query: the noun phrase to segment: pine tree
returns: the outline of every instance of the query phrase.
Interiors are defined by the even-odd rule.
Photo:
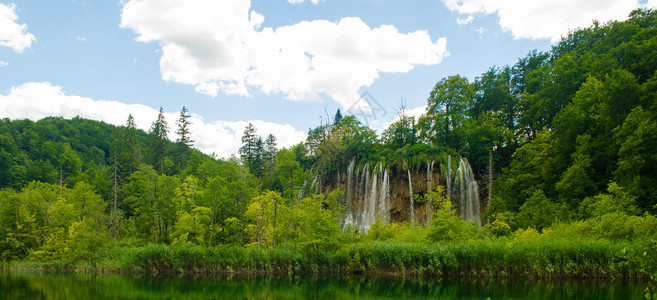
[[[183,170],[186,166],[186,162],[187,154],[191,145],[193,141],[190,137],[190,131],[189,127],[191,123],[189,120],[190,116],[187,110],[183,105],[180,116],[177,122],[178,126],[178,130],[176,132],[179,136],[176,142],[179,149],[180,167]]]
[[[159,113],[156,121],[152,125],[149,133],[151,144],[150,142],[151,152],[151,162],[155,169],[160,171],[158,172],[162,174],[164,170],[164,160],[167,154],[168,132],[169,128],[164,116],[162,107],[160,107]]]
[[[271,190],[273,187],[274,169],[276,154],[278,150],[277,147],[277,142],[275,137],[270,133],[265,141],[264,152],[264,162],[266,166],[266,170],[268,171],[269,189]]]
[[[339,108],[338,109],[334,117],[334,120],[333,125],[337,125],[343,120],[343,116]]]
[[[257,177],[261,176],[263,164],[263,154],[264,150],[262,138],[256,134],[256,130],[253,124],[249,123],[245,129],[244,133],[242,137],[242,146],[239,150],[239,153],[242,159],[247,165],[250,169],[251,173]]]
[[[122,174],[126,177],[137,169],[138,166],[141,162],[141,154],[140,147],[137,135],[137,130],[136,126],[135,121],[131,113],[128,118],[122,139],[123,139],[123,149],[119,152],[120,159],[123,163],[123,170]]]

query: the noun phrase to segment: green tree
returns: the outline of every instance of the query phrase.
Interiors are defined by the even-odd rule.
[[[207,207],[211,209],[210,222],[207,241],[211,245],[217,243],[217,237],[221,230],[221,223],[231,214],[232,200],[229,191],[228,179],[225,177],[218,174],[207,179],[205,183],[202,187],[202,198],[203,206]]]
[[[283,149],[278,152],[277,159],[277,164],[275,169],[279,179],[283,184],[283,195],[289,195],[289,199],[293,205],[296,201],[298,190],[303,183],[303,171],[299,163],[296,159],[296,155],[292,150]]]
[[[619,147],[618,155],[619,155],[617,168],[614,172],[614,178],[621,185],[627,188],[628,191],[637,198],[637,204],[644,210],[655,210],[657,203],[657,163],[657,119],[654,113],[647,111],[640,107],[635,107],[627,117],[624,123],[615,132],[614,137]]]
[[[158,235],[154,232],[159,220],[159,216],[157,213],[157,188],[158,176],[156,171],[149,165],[141,164],[135,172],[130,175],[129,182],[123,187],[127,197],[125,198],[126,206],[126,216],[135,218],[136,234],[143,238],[147,238],[152,235],[157,242]]]
[[[239,152],[242,159],[247,165],[252,174],[259,178],[261,177],[263,168],[263,156],[264,150],[262,138],[257,135],[256,128],[252,123],[248,123],[246,128],[242,137],[242,147],[240,147]]]
[[[79,170],[81,166],[81,161],[76,152],[72,150],[69,144],[64,144],[59,153],[58,160],[60,174],[59,181],[60,186],[63,186],[64,180],[65,175],[72,176],[76,174]]]
[[[121,165],[123,166],[124,172],[122,172],[124,179],[136,170],[141,161],[141,154],[140,145],[138,137],[138,132],[135,121],[131,113],[129,114],[123,134],[123,141],[120,153],[119,154]]]
[[[186,108],[184,105],[180,112],[180,116],[177,121],[178,129],[176,132],[179,137],[176,141],[177,145],[179,149],[179,163],[180,169],[185,169],[187,165],[187,159],[188,153],[193,142],[190,137],[190,128],[191,123],[189,120],[190,116]]]
[[[191,212],[182,211],[178,211],[177,219],[171,234],[175,245],[176,241],[185,242],[191,239],[192,242],[198,245],[207,245],[207,241],[206,239],[211,229],[211,209],[206,207],[199,206],[194,208]]]
[[[621,187],[616,182],[611,182],[608,186],[607,193],[601,193],[593,197],[590,197],[582,201],[580,208],[586,217],[600,217],[607,214],[615,213],[619,213],[627,215],[636,215],[640,212],[636,205],[635,197]]]
[[[591,145],[591,136],[587,135],[580,135],[577,139],[577,149],[573,156],[573,162],[562,175],[560,180],[556,185],[556,190],[561,201],[570,205],[570,207],[576,207],[578,202],[587,197],[592,195],[596,190],[596,184],[593,175],[594,171],[591,166],[591,159],[589,154]]]
[[[522,228],[526,228],[531,227],[537,230],[541,230],[550,226],[556,221],[556,214],[557,206],[546,197],[541,189],[535,191],[532,195],[520,208],[520,210],[516,217],[517,224]]]
[[[186,219],[180,223],[176,223],[176,230],[174,233],[174,237],[178,237],[182,234],[188,234],[188,238],[200,245],[205,239],[205,234],[211,222],[211,211],[209,208],[203,209],[198,209],[202,206],[197,205],[197,201],[203,198],[202,191],[198,181],[195,177],[190,175],[186,177],[178,188],[174,190],[175,196],[174,200],[176,203],[175,210],[177,210],[179,219],[183,217]],[[190,232],[185,229],[183,232],[180,226],[187,228],[188,226],[183,226],[187,222],[191,222]],[[197,213],[202,213],[198,217]]]
[[[103,248],[107,243],[107,234],[102,230],[104,226],[94,219],[84,219],[75,222],[69,226],[66,244],[66,250],[65,254],[67,259],[71,261],[86,259],[97,250]]]
[[[267,178],[266,182],[269,189],[272,190],[275,181],[274,178],[274,171],[276,163],[276,156],[278,151],[276,138],[270,133],[265,141],[263,157],[265,168],[267,171]]]
[[[339,212],[344,211],[336,200],[342,198],[343,194],[340,190],[337,190],[327,196],[323,195],[314,195],[301,199],[293,209],[292,213],[295,226],[295,242],[299,244],[306,249],[337,249],[338,243],[338,237],[341,230],[339,221],[342,216]]]
[[[89,218],[102,223],[106,221],[104,212],[107,207],[101,198],[93,191],[93,187],[89,184],[85,182],[79,182],[71,189],[66,189],[64,192],[64,196],[67,200],[67,202],[73,205],[77,218],[81,220]]]
[[[554,187],[559,179],[559,174],[555,169],[559,164],[558,158],[552,136],[554,132],[546,131],[541,131],[534,140],[532,140],[516,150],[513,156],[513,160],[508,169],[499,187],[507,204],[506,207],[512,211],[517,211],[526,199],[530,198],[536,190],[541,189],[546,195],[550,195],[554,193]]]
[[[408,144],[413,144],[417,142],[416,121],[414,117],[407,115],[407,111],[404,104],[402,104],[399,114],[399,120],[393,123],[382,133],[381,138],[384,143],[396,149],[401,148]]]
[[[419,125],[423,139],[428,140],[437,145],[444,145],[453,149],[460,151],[465,144],[465,136],[461,131],[463,123],[469,116],[468,113],[473,103],[474,93],[474,88],[467,78],[457,75],[441,79],[434,87],[430,94],[428,100],[427,114],[419,120]]]
[[[151,164],[160,174],[164,174],[165,160],[168,149],[168,132],[169,130],[167,122],[164,116],[162,107],[160,107],[159,113],[156,121],[154,121],[150,129],[149,134],[151,157]]]
[[[338,108],[335,115],[334,116],[333,121],[333,125],[335,125],[340,124],[343,119],[343,116],[339,108]]]
[[[429,239],[433,241],[454,241],[465,240],[473,238],[477,229],[477,225],[471,224],[463,220],[456,214],[456,210],[452,208],[452,203],[443,196],[442,195],[443,187],[438,187],[436,191],[429,191],[426,197],[432,203],[435,208],[429,234]]]
[[[244,229],[253,245],[266,248],[275,246],[283,242],[287,231],[287,226],[290,222],[290,213],[289,208],[285,205],[284,200],[278,192],[268,191],[252,199],[245,213],[245,217],[249,220],[250,224]]]

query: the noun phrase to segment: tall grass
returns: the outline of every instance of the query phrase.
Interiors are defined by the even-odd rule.
[[[622,256],[622,249],[631,245],[616,244],[604,241],[566,242],[544,242],[511,244],[507,241],[501,239],[447,244],[421,244],[383,243],[361,244],[350,247],[341,252],[351,263],[350,270],[368,270],[444,276],[507,277],[511,276],[530,277],[588,277],[622,277],[635,276],[636,272],[628,268]]]
[[[552,239],[524,240],[501,238],[451,243],[423,243],[371,242],[346,245],[337,251],[315,250],[306,250],[287,245],[271,249],[247,248],[231,245],[212,247],[200,247],[191,245],[173,246],[153,244],[142,247],[131,247],[104,249],[82,262],[15,262],[8,265],[10,269],[65,270],[105,272],[171,273],[258,273],[281,274],[346,273],[392,273],[429,276],[550,278],[557,277],[609,278],[630,277],[638,276],[638,271],[630,268],[623,256],[623,248],[638,251],[640,244],[627,242],[621,243],[602,240],[579,240]]]

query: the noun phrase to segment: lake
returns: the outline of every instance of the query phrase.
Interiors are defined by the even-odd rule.
[[[644,283],[625,280],[581,280],[577,279],[559,280],[491,279],[429,279],[390,277],[336,276],[277,277],[257,276],[200,276],[180,275],[160,276],[144,275],[88,274],[19,273],[0,272],[0,299],[195,299],[461,299],[557,299],[643,299]]]

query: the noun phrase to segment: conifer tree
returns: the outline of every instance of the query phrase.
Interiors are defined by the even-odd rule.
[[[123,175],[125,176],[130,174],[136,170],[138,166],[141,162],[141,154],[139,142],[137,136],[137,130],[134,118],[130,113],[126,125],[125,132],[123,136],[123,144],[124,148],[119,155],[124,163],[123,169],[124,169]]]
[[[190,137],[190,131],[189,127],[191,123],[189,120],[190,116],[187,109],[183,106],[181,111],[180,116],[177,122],[178,126],[178,130],[175,132],[180,136],[176,141],[179,150],[180,168],[183,169],[186,167],[187,154],[191,145],[193,141]]]
[[[270,191],[273,187],[274,169],[276,155],[278,151],[276,138],[270,133],[265,141],[264,152],[264,162],[266,169],[268,172],[269,187]]]
[[[152,125],[149,132],[150,139],[151,155],[151,162],[155,169],[159,171],[160,174],[162,174],[164,170],[164,160],[167,154],[168,132],[168,124],[164,116],[162,107],[160,107],[159,113],[156,121]]]
[[[343,120],[343,116],[339,108],[338,109],[334,117],[333,125],[337,125]]]
[[[263,164],[263,154],[264,150],[262,138],[256,134],[256,130],[253,124],[249,123],[245,129],[244,133],[242,137],[242,146],[239,150],[239,153],[242,159],[247,165],[250,169],[251,173],[257,177],[261,176]]]

